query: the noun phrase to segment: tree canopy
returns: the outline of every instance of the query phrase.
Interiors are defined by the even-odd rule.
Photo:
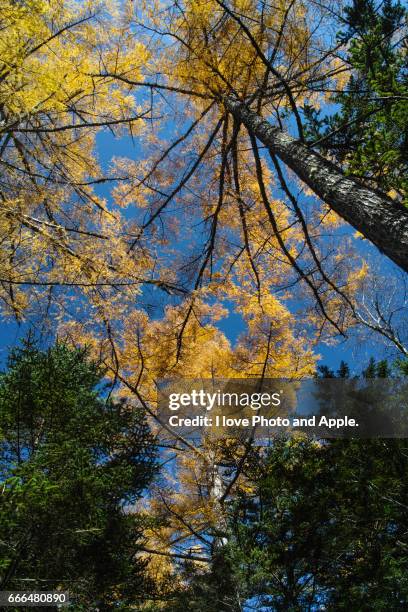
[[[301,529],[288,536],[297,552],[264,594],[256,591],[277,560],[287,560],[286,514],[274,525],[272,514],[259,516],[259,497],[286,504],[292,520],[304,509],[310,513],[311,470],[322,470],[326,479],[311,495],[314,505],[322,503],[333,484],[320,457],[337,457],[342,487],[355,476],[350,457],[357,453],[357,482],[363,481],[363,447],[333,445],[277,444],[268,456],[232,437],[216,441],[205,438],[196,446],[179,434],[168,440],[157,412],[157,387],[162,378],[306,378],[316,374],[320,345],[349,337],[381,339],[401,360],[408,358],[405,273],[408,269],[408,210],[406,206],[407,49],[406,10],[397,1],[353,0],[344,4],[327,0],[202,0],[164,1],[0,0],[0,295],[2,315],[38,326],[44,339],[60,342],[47,352],[31,347],[14,353],[2,382],[5,441],[10,456],[5,521],[6,579],[17,581],[20,549],[10,549],[10,532],[15,530],[30,559],[38,558],[38,581],[51,561],[39,541],[26,542],[22,526],[33,517],[42,525],[55,524],[50,539],[59,531],[64,503],[72,535],[70,550],[55,559],[55,568],[76,579],[77,566],[89,574],[83,592],[103,593],[102,606],[134,601],[144,580],[159,587],[145,607],[184,606],[190,594],[203,610],[221,583],[226,595],[220,606],[238,605],[234,564],[247,559],[222,555],[228,541],[239,542],[242,524],[235,530],[234,517],[249,517],[245,537],[249,560],[263,552],[253,548],[254,524],[264,521],[269,566],[260,564],[260,583],[248,583],[246,595],[267,595],[274,606],[310,605],[309,559],[301,555],[308,537]],[[343,556],[331,576],[322,577],[330,549],[316,550],[315,584],[329,597],[336,575],[348,596],[362,597],[374,559],[361,558],[356,533],[347,531],[343,544],[351,547],[351,571],[364,573],[354,592]],[[157,441],[165,470],[144,501],[154,520],[144,531],[122,509],[141,495],[153,473],[150,435]],[[372,445],[373,485],[395,486],[405,459],[378,442]],[[364,533],[371,551],[387,538],[406,503],[402,489],[398,516],[364,486],[374,516],[384,504],[384,526]],[[404,533],[402,543],[377,570],[386,582],[393,563],[398,574],[404,557]],[[365,377],[388,376],[387,364],[368,363]],[[83,514],[76,516],[71,500],[76,485],[84,494]],[[268,468],[287,462],[281,480],[289,490],[280,500],[279,479]],[[352,520],[362,524],[362,493],[351,487],[356,507]],[[297,490],[289,474],[291,456],[302,484]],[[330,509],[319,508],[327,534],[331,534]],[[251,462],[265,467],[266,481],[250,470]],[[396,473],[381,471],[390,452]],[[67,459],[60,473],[56,460],[66,445]],[[239,321],[237,337],[225,331],[234,318]],[[107,386],[102,395],[94,390],[103,374]],[[191,585],[179,567],[188,560]],[[138,563],[128,565],[129,553],[137,549]],[[208,580],[200,586],[200,576],[209,565]],[[347,365],[341,364],[338,375],[348,378]],[[21,504],[21,523],[12,505]],[[132,593],[125,591],[133,571]],[[108,576],[99,566],[107,558]],[[311,516],[313,534],[320,528]],[[141,411],[149,417],[149,434]],[[31,468],[42,477],[32,480]]]
[[[367,325],[403,351],[403,344],[381,318],[367,316],[361,306],[361,292],[371,285],[368,266],[333,210],[354,226],[403,268],[406,250],[406,212],[397,193],[381,194],[369,181],[356,181],[348,156],[340,158],[308,139],[311,124],[305,108],[326,109],[333,101],[344,108],[337,116],[338,132],[345,139],[351,111],[358,114],[369,93],[355,96],[352,83],[360,78],[370,34],[364,35],[353,20],[361,11],[353,4],[340,16],[330,6],[298,1],[273,7],[257,2],[232,3],[204,0],[156,7],[154,3],[113,5],[105,1],[92,6],[74,3],[25,3],[15,12],[13,3],[3,3],[2,143],[1,147],[3,215],[2,297],[6,310],[19,318],[37,306],[44,312],[52,303],[61,316],[89,305],[106,332],[115,328],[117,315],[138,304],[145,308],[144,294],[149,286],[179,297],[181,319],[176,357],[191,316],[198,316],[199,302],[227,301],[239,310],[235,294],[246,286],[249,295],[258,295],[258,304],[272,295],[279,306],[288,298],[300,299],[311,330],[323,335],[346,334],[350,326]],[[390,3],[384,10],[367,1],[372,37],[389,27],[383,45],[396,87],[404,88],[405,63],[403,9]],[[108,170],[100,168],[95,138],[106,130],[117,136],[127,134],[141,145],[135,160],[124,156],[112,159]],[[388,103],[374,82],[383,72],[382,62],[373,63],[371,88],[378,103],[391,106],[403,122],[405,96],[397,94]],[[395,140],[404,125],[390,119],[394,126],[395,171],[401,176],[405,148]],[[364,130],[362,117],[352,121],[353,130]],[[310,188],[327,203],[311,199]],[[384,122],[380,112],[371,121]],[[339,39],[337,27],[347,31]],[[267,137],[255,124],[263,124]],[[334,253],[332,239],[340,246]]]
[[[3,590],[64,590],[72,594],[72,602],[78,610],[124,608],[148,588],[154,591],[145,574],[145,560],[137,557],[143,542],[143,533],[151,521],[131,509],[151,482],[156,470],[156,449],[143,412],[125,402],[115,402],[103,397],[102,374],[97,365],[88,360],[84,350],[72,350],[60,343],[44,352],[29,343],[10,353],[7,371],[0,377],[0,469],[2,484],[0,515],[0,583]]]
[[[407,492],[406,481],[407,441],[392,439],[359,439],[319,440],[302,437],[281,437],[273,440],[269,447],[257,447],[247,459],[243,467],[245,486],[241,486],[226,507],[225,544],[217,553],[208,569],[186,567],[186,585],[175,596],[174,610],[181,610],[188,600],[197,602],[197,609],[210,610],[216,600],[218,609],[239,611],[248,609],[297,612],[322,609],[347,610],[351,604],[358,609],[382,610],[389,606],[396,610],[404,610],[408,596],[405,567],[407,562]],[[388,363],[372,359],[362,373],[364,379],[386,377],[391,374]],[[348,365],[342,361],[336,374],[325,366],[321,368],[321,378],[350,378]]]

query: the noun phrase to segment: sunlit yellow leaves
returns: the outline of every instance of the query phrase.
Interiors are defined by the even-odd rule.
[[[349,67],[339,56],[333,58],[331,64],[330,68],[333,74],[333,81],[336,85],[339,91],[345,90],[350,78],[350,72]],[[330,94],[327,94],[328,99]]]
[[[67,112],[77,103],[91,122],[90,106],[94,116],[102,112],[107,116],[109,112],[115,117],[123,116],[123,109],[134,109],[134,98],[126,93],[126,89],[97,76],[102,69],[106,72],[117,70],[126,71],[132,78],[140,78],[140,70],[148,59],[148,54],[141,43],[135,43],[126,24],[117,25],[110,14],[111,8],[109,1],[92,5],[86,3],[34,2],[25,4],[16,11],[14,3],[2,2],[2,18],[5,25],[0,38],[0,54],[4,78],[0,86],[0,98],[9,121],[41,112],[52,112],[67,113],[66,121],[73,121]],[[100,21],[100,25],[93,21],[95,14]]]
[[[322,211],[321,218],[321,222],[323,226],[328,227],[334,228],[339,226],[342,222],[342,219],[333,210],[329,209]]]
[[[2,26],[0,37],[0,97],[1,111],[0,134],[2,185],[1,189],[0,224],[1,239],[0,270],[3,304],[9,313],[16,314],[30,300],[21,296],[27,293],[38,299],[46,286],[51,297],[52,287],[71,287],[77,298],[80,292],[99,301],[96,296],[116,280],[122,288],[125,302],[126,290],[131,296],[139,292],[150,258],[146,251],[135,259],[135,253],[129,251],[129,241],[125,239],[134,229],[122,220],[120,214],[94,187],[102,174],[96,149],[96,134],[107,125],[118,135],[130,130],[133,136],[142,129],[145,110],[136,100],[128,85],[104,75],[119,69],[135,79],[141,79],[141,71],[149,60],[149,53],[141,42],[135,40],[129,25],[129,8],[112,2],[40,1],[18,3],[0,0]]]
[[[363,281],[367,278],[369,271],[369,267],[367,263],[363,261],[360,268],[351,271],[348,278],[349,283],[351,287],[355,288],[360,286]]]

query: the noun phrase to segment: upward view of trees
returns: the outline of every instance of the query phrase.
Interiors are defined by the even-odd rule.
[[[250,1],[239,4],[205,1],[147,6],[74,3],[3,3],[1,54],[1,176],[2,218],[1,296],[5,311],[21,319],[27,310],[48,311],[51,304],[65,318],[73,300],[97,313],[104,338],[117,328],[116,316],[139,303],[144,311],[146,290],[163,304],[171,294],[181,320],[177,334],[176,361],[180,358],[184,336],[204,303],[230,301],[237,306],[237,287],[253,295],[284,305],[289,294],[299,293],[313,334],[346,335],[351,326],[367,326],[404,353],[404,343],[385,312],[367,312],[357,294],[372,287],[368,269],[340,217],[406,270],[407,222],[404,185],[406,98],[405,11],[398,3],[378,7],[371,2],[353,3],[340,14],[330,5],[297,1],[275,7]],[[102,133],[131,138],[137,149],[99,163],[109,152],[95,140]],[[248,308],[262,318],[265,310],[252,303]],[[357,19],[367,14],[363,31]],[[377,48],[375,58],[368,49]]]
[[[241,488],[227,506],[225,527],[226,543],[215,557],[209,569],[188,568],[186,584],[170,606],[170,610],[183,610],[190,602],[196,610],[259,610],[288,611],[321,610],[346,610],[351,605],[357,610],[393,608],[400,611],[406,607],[408,583],[406,579],[407,511],[406,460],[407,441],[391,439],[361,440],[333,440],[289,439],[282,437],[274,440],[269,448],[258,448],[244,465],[246,487]],[[386,378],[392,375],[389,363],[372,359],[362,373],[363,379]],[[322,365],[320,378],[350,378],[349,366],[342,361],[337,373]]]
[[[0,0],[0,300],[3,317],[35,326],[45,343],[59,341],[49,357],[39,350],[12,356],[9,372],[25,372],[27,358],[41,397],[49,383],[38,374],[55,358],[68,377],[72,361],[87,352],[81,367],[90,379],[85,403],[70,396],[60,419],[73,441],[76,415],[90,409],[96,429],[85,443],[89,473],[101,472],[90,451],[93,442],[111,455],[127,427],[140,427],[142,436],[153,436],[164,471],[150,486],[151,470],[139,482],[126,446],[122,462],[99,486],[100,514],[94,518],[92,500],[85,500],[84,528],[109,530],[110,515],[117,518],[111,536],[136,528],[108,562],[111,578],[99,572],[99,536],[76,535],[75,511],[68,506],[67,523],[74,531],[68,548],[76,555],[89,543],[85,591],[100,594],[99,606],[135,603],[143,583],[156,586],[143,610],[186,606],[184,596],[195,598],[197,609],[211,609],[214,592],[225,591],[219,609],[244,609],[245,598],[260,595],[272,609],[313,609],[309,561],[297,550],[285,578],[256,591],[284,554],[267,546],[272,566],[260,565],[259,580],[237,595],[236,584],[240,530],[234,527],[235,518],[249,515],[248,539],[259,517],[268,532],[273,515],[258,516],[257,502],[246,498],[262,481],[247,466],[259,464],[260,450],[231,438],[194,444],[177,433],[169,443],[157,413],[157,386],[162,378],[303,378],[315,375],[321,343],[353,338],[385,345],[404,370],[408,355],[406,283],[408,264],[407,155],[408,104],[407,9],[396,0],[277,0],[203,0],[165,1]],[[360,572],[354,532],[344,545],[354,547],[349,567],[342,556],[337,570],[323,582],[325,551],[316,551],[315,582],[323,601],[340,575],[349,598],[353,593],[345,574]],[[136,501],[149,484],[145,505],[154,520],[148,525],[129,527],[121,505],[130,489],[130,478]],[[6,581],[13,581],[20,563],[19,549],[10,553],[10,535],[26,522],[13,524],[14,497],[5,511]],[[57,441],[56,422],[39,412],[39,422],[31,423],[31,398],[23,422],[33,451],[45,423]],[[16,407],[6,374],[4,380],[4,436],[16,429]],[[48,573],[49,559],[36,541],[25,544],[28,558],[38,558],[37,578]],[[73,471],[55,495],[64,505],[78,476],[76,447],[71,445]],[[36,469],[52,473],[54,446],[41,451]],[[107,386],[93,404],[88,397],[98,376],[97,367]],[[64,575],[76,580],[77,557],[71,559],[64,551]],[[406,589],[390,577],[394,605],[406,597]],[[140,568],[128,563],[129,542],[137,549]],[[41,484],[32,501],[42,525]],[[266,499],[274,498],[279,478],[266,485]],[[311,467],[321,451],[306,445]],[[300,532],[294,546],[307,547],[307,534]],[[20,469],[32,469],[24,454],[16,461]],[[321,500],[329,491],[329,481],[312,499]],[[239,321],[236,340],[231,341],[231,321]],[[294,591],[297,570],[305,598]],[[22,491],[22,518],[30,513]],[[388,517],[379,542],[395,520]],[[116,496],[108,510],[106,489]],[[295,443],[287,457],[303,452]],[[393,551],[388,561],[401,571]],[[132,593],[125,588],[135,570]],[[13,485],[26,487],[25,474]],[[363,554],[362,573],[371,567]],[[144,429],[142,414],[148,419],[150,432]],[[136,406],[133,416],[122,407]],[[283,530],[277,541],[286,546]],[[288,483],[289,497],[297,495]]]
[[[405,610],[408,599],[407,565],[407,440],[389,439],[319,440],[279,437],[268,447],[252,446],[241,458],[240,484],[232,495],[221,501],[224,521],[217,523],[204,499],[204,476],[193,482],[190,470],[200,473],[194,463],[180,471],[182,478],[172,494],[158,474],[157,440],[153,439],[142,410],[104,396],[100,370],[85,353],[60,344],[41,352],[30,340],[9,355],[8,369],[0,378],[0,466],[2,481],[0,516],[1,584],[4,590],[68,590],[73,610],[197,610],[248,610],[296,611],[325,609],[346,610],[352,601],[356,609],[381,609]],[[164,534],[170,531],[174,540],[186,539],[169,519],[174,517],[189,530],[195,541],[183,552],[163,551]],[[367,380],[394,375],[388,363],[371,359],[361,374]],[[321,366],[320,378],[350,378],[349,366],[342,361],[337,372]],[[222,440],[224,465],[240,450],[230,441]],[[190,523],[197,511],[194,487],[201,488],[201,527]],[[156,549],[150,543],[161,534],[162,546]],[[187,501],[179,485],[188,490],[191,498]],[[144,494],[144,509],[136,506]],[[208,549],[208,557],[203,557],[203,544]]]

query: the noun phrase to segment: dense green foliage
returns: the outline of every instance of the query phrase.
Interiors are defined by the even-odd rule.
[[[187,562],[184,566],[181,574],[185,583],[188,587],[184,590],[180,589],[176,592],[170,593],[169,603],[165,608],[166,612],[185,612],[189,610],[204,612],[227,612],[241,609],[240,604],[243,591],[240,578],[236,573],[232,561],[225,554],[225,550],[213,555],[211,565],[207,572],[197,571],[197,567]]]
[[[188,609],[203,612],[257,610],[298,612],[323,609],[348,610],[352,601],[355,610],[405,610],[408,604],[408,477],[408,442],[394,439],[345,439],[318,441],[305,438],[276,438],[268,448],[254,448],[242,469],[245,485],[225,502],[226,524],[221,540],[214,539],[212,559],[208,569],[189,561],[177,568],[177,580],[156,598],[154,586],[137,554],[149,520],[129,508],[148,488],[156,470],[154,442],[140,410],[104,397],[101,372],[85,353],[59,344],[44,352],[29,344],[10,353],[8,369],[0,378],[1,478],[0,541],[2,589],[62,589],[72,592],[75,610],[139,609],[176,612]],[[387,362],[371,360],[361,374],[364,379],[389,377],[392,372]],[[326,367],[320,368],[320,378],[352,378],[348,365],[342,362],[336,372]]]
[[[348,43],[347,63],[351,71],[351,77],[345,90],[334,95],[332,99],[335,104],[340,106],[340,110],[330,117],[322,117],[309,105],[305,110],[309,122],[308,133],[311,141],[316,141],[324,153],[330,152],[338,162],[344,165],[347,172],[366,180],[372,185],[386,192],[392,191],[401,200],[408,204],[408,47],[406,31],[408,12],[398,1],[389,0],[379,3],[374,0],[355,0],[345,9],[342,32],[339,36],[342,41]]]
[[[250,609],[292,612],[326,610],[406,610],[408,603],[408,476],[408,441],[399,439],[345,439],[316,441],[311,439],[282,437],[274,440],[268,449],[259,449],[256,462],[253,456],[244,469],[249,488],[241,490],[229,504],[227,542],[218,554],[216,564],[204,575],[199,573],[191,580],[189,590],[180,600],[185,604],[186,595],[201,604],[196,609],[211,610],[211,601],[220,600],[217,609],[240,611]],[[362,378],[381,378],[391,373],[387,362],[371,360],[362,373]],[[321,376],[329,378],[350,378],[348,364],[342,363],[336,373],[326,367],[321,368]],[[214,586],[218,575],[223,577],[218,590]]]
[[[75,610],[111,609],[115,601],[125,607],[146,588],[143,563],[135,559],[144,524],[140,515],[125,510],[141,496],[155,473],[155,447],[143,414],[133,406],[104,399],[101,384],[101,373],[96,365],[88,361],[84,351],[72,350],[61,344],[42,352],[29,343],[21,349],[13,350],[9,358],[8,369],[0,378],[0,476],[2,481],[0,515],[0,582],[2,590],[25,589],[51,590],[58,587],[75,594]]]
[[[330,610],[347,610],[352,602],[355,610],[405,610],[408,602],[408,581],[406,576],[408,540],[406,528],[408,518],[407,443],[394,440],[341,440],[320,445],[307,441],[276,441],[253,475],[257,483],[255,493],[236,502],[231,521],[231,541],[227,555],[231,556],[246,597],[255,599],[269,610],[288,611],[317,610],[322,603]]]

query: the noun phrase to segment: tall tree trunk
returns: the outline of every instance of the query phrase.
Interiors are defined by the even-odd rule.
[[[274,154],[278,157],[330,207],[404,270],[408,272],[408,209],[377,190],[369,188],[353,178],[345,176],[341,169],[285,132],[274,126],[240,102],[226,96],[224,103],[227,110],[254,135]]]

